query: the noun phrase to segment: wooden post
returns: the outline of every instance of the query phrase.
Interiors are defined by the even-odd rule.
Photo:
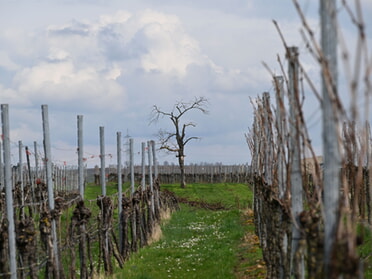
[[[83,142],[83,115],[77,115],[77,141],[78,149],[77,147],[78,153],[78,187],[81,201],[84,201],[85,181],[84,173]],[[85,222],[80,225],[80,242],[79,246],[80,262],[80,272],[81,278],[87,278],[87,271],[86,266],[87,268],[86,249],[86,231]],[[72,170],[70,170],[70,175],[65,177],[71,177],[72,173],[76,173]],[[71,185],[76,181],[71,181],[69,184]]]
[[[277,137],[278,154],[277,156],[278,178],[279,198],[283,200],[286,189],[286,156],[285,151],[286,141],[285,112],[284,101],[283,76],[278,76],[274,77],[274,81],[276,96],[276,115]]]
[[[19,158],[18,169],[18,175],[19,177],[17,183],[19,185],[21,196],[21,207],[20,212],[23,219],[24,217],[24,189],[23,170],[23,158],[22,153],[23,155],[22,149],[23,151],[23,145],[21,139],[18,143]]]
[[[151,158],[152,154],[151,148],[152,146],[149,140],[147,143],[148,149],[148,153],[149,171],[150,188],[151,192],[151,211],[154,217],[155,212],[154,199],[154,192],[153,183],[152,166],[152,162]]]
[[[153,158],[154,172],[154,182],[159,183],[158,178],[158,169],[157,162],[155,145],[155,141],[153,140],[151,140],[151,146]],[[157,187],[161,185],[159,184],[157,184],[153,194],[154,198],[154,211],[157,217],[160,217],[159,211],[160,209],[159,190],[161,190]]]
[[[370,163],[371,157],[371,150],[370,146],[371,142],[371,131],[369,121],[366,121],[366,128],[365,126],[366,132],[366,167],[365,171],[366,175],[365,180],[366,185],[367,201],[367,207],[368,213],[367,211],[368,219],[368,223],[371,224],[372,222],[372,218],[371,214],[372,214],[371,210],[372,210],[371,206],[372,190],[372,182],[371,178],[372,164]]]
[[[38,142],[34,141],[34,149],[35,165],[35,172],[34,177],[35,179],[39,178],[39,165],[38,158],[37,143]]]
[[[104,196],[106,196],[106,180],[105,161],[105,145],[104,132],[104,128],[102,125],[100,128],[99,126],[100,136],[100,160],[101,164],[100,175],[100,180],[102,192],[103,197]]]
[[[81,199],[84,200],[85,181],[84,172],[83,143],[83,115],[78,115],[77,118],[77,127],[78,147],[78,179],[79,191]]]
[[[258,121],[256,113],[255,113],[254,117],[253,126],[253,145],[252,164],[252,171],[254,175],[257,175],[259,172],[259,166],[258,168],[259,162],[259,142],[260,144],[258,133]]]
[[[4,166],[2,158],[2,153],[3,155],[2,148],[2,144],[0,141],[0,191],[2,191],[4,187],[5,183],[4,182]]]
[[[278,196],[280,200],[284,200],[287,186],[286,152],[287,141],[286,122],[284,99],[283,76],[275,76],[274,79],[274,83],[276,95],[276,121],[277,135],[276,139],[277,149],[277,166]],[[283,225],[283,217],[284,213],[282,209],[281,216],[280,225],[282,230],[282,237],[278,238],[281,243],[280,255],[279,278],[287,278],[288,274],[288,270],[290,273],[290,266],[286,266],[288,255],[288,243],[289,233],[287,233],[285,221]]]
[[[133,145],[134,141],[133,138],[131,138],[129,139],[130,147],[130,163],[131,181],[131,194],[133,194],[135,190],[134,172],[134,149]]]
[[[9,115],[9,111],[8,104],[1,104],[2,130],[3,141],[4,171],[4,183],[6,199],[6,214],[8,222],[8,242],[9,256],[10,278],[15,279],[17,278],[17,257],[15,235],[14,208],[13,210],[13,197],[11,173],[11,157],[10,142]]]
[[[158,177],[158,168],[156,154],[155,141],[153,140],[151,141],[152,153],[153,160],[154,172],[154,179],[157,179]]]
[[[266,137],[265,142],[266,142],[265,147],[265,152],[264,156],[265,160],[265,164],[264,168],[265,172],[265,180],[268,185],[271,186],[272,184],[273,177],[272,176],[272,160],[273,156],[272,143],[272,130],[270,102],[270,96],[268,92],[264,92],[263,95],[264,117],[264,121],[265,137]]]
[[[339,142],[339,125],[337,117],[337,112],[333,103],[334,97],[337,96],[337,36],[336,13],[336,0],[320,0],[321,32],[321,46],[326,63],[321,64],[322,92],[323,99],[322,103],[323,117],[323,149],[324,159],[323,164],[324,174],[323,178],[324,188],[324,207],[325,221],[324,219],[325,229],[324,241],[325,249],[325,266],[326,272],[325,276],[329,279],[332,272],[329,265],[331,261],[332,249],[336,235],[336,231],[338,220],[338,214],[340,194],[340,178],[341,160]]]
[[[25,146],[26,159],[27,163],[28,174],[29,180],[29,184],[31,188],[33,183],[32,180],[31,166],[30,161],[30,153],[28,147],[29,146]]]
[[[146,153],[146,149],[145,142],[142,142],[141,145],[142,161],[141,159],[142,173],[142,178],[141,182],[142,190],[144,191],[146,188],[146,159],[145,161]]]
[[[122,153],[121,144],[122,146],[121,139],[121,132],[117,132],[117,172],[118,192],[118,208],[119,228],[119,247],[122,247],[123,243],[122,222],[121,223],[122,209],[122,197],[123,199],[122,190]]]

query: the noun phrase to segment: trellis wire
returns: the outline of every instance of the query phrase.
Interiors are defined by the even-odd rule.
[[[153,214],[151,208],[155,205],[155,212],[162,210],[174,210],[178,208],[176,199],[167,193],[159,193],[159,185],[151,191],[149,186],[140,185],[131,190],[121,191],[122,182],[121,149],[121,133],[117,132],[118,148],[118,160],[117,165],[118,177],[118,193],[109,196],[103,195],[94,200],[85,202],[92,204],[94,202],[101,208],[97,217],[99,222],[96,228],[97,221],[91,219],[91,210],[85,207],[81,185],[86,179],[86,173],[78,166],[58,165],[51,162],[50,137],[47,105],[42,105],[42,113],[45,156],[43,160],[44,165],[32,167],[28,164],[23,164],[22,153],[23,144],[19,140],[19,161],[17,167],[12,168],[10,161],[10,151],[8,105],[1,105],[2,114],[4,157],[4,177],[7,196],[0,196],[0,235],[6,238],[0,237],[0,254],[9,253],[9,256],[0,258],[0,276],[6,278],[24,278],[28,276],[32,278],[37,278],[45,271],[45,278],[75,278],[79,272],[81,278],[90,278],[103,267],[105,273],[110,275],[113,271],[113,258],[122,266],[129,253],[136,251],[138,246],[146,245],[154,226],[160,222],[160,214]],[[78,116],[78,149],[82,152],[82,116]],[[99,241],[103,244],[98,255],[92,255],[92,244]],[[77,248],[79,252],[80,271],[75,271],[76,252]],[[104,163],[101,167],[104,181],[106,182],[106,169]],[[118,219],[113,219],[113,210],[118,207]],[[62,267],[61,257],[72,265]],[[3,204],[7,204],[7,214],[3,214]],[[6,221],[8,225],[4,227],[5,222],[5,216],[15,216]],[[122,221],[131,216],[131,222],[124,224]],[[67,214],[67,219],[62,219],[61,214]],[[100,138],[103,134],[103,127],[100,127]],[[64,238],[60,238],[63,230],[66,234]],[[39,219],[38,228],[33,222]],[[72,214],[67,213],[75,206]],[[105,148],[100,148],[102,156]],[[14,214],[14,212],[24,212],[24,214]],[[18,257],[20,266],[16,267]],[[6,235],[3,229],[8,229]],[[16,197],[13,201],[13,192]],[[36,233],[37,227],[40,232]]]

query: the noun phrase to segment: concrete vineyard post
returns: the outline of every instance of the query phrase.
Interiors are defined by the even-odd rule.
[[[291,253],[292,273],[304,278],[304,261],[302,253],[298,253],[299,242],[301,235],[299,219],[299,215],[303,210],[303,188],[302,181],[301,162],[300,139],[301,135],[299,122],[300,106],[299,96],[298,63],[298,47],[292,47],[288,49],[288,59],[289,107],[290,116],[289,127],[289,136],[290,134],[289,143],[290,176],[291,194],[291,205],[292,215],[294,218],[292,228],[292,242]]]
[[[54,187],[52,173],[52,165],[51,146],[49,125],[48,106],[46,105],[42,105],[42,114],[43,128],[44,150],[44,154],[46,170],[46,177],[48,192],[48,199],[49,209],[52,213],[55,207],[54,198]],[[58,242],[56,228],[56,221],[53,217],[51,221],[52,225],[52,238],[53,248],[54,266],[55,270],[54,271],[54,276],[59,279],[60,271],[59,263]]]
[[[3,145],[4,169],[4,183],[6,199],[6,213],[8,221],[9,260],[10,272],[10,279],[17,279],[17,266],[16,251],[15,230],[13,202],[13,196],[11,174],[11,156],[9,130],[9,108],[7,104],[2,104],[1,107],[2,127]]]
[[[324,240],[325,250],[325,259],[326,277],[330,277],[331,271],[329,266],[331,258],[332,249],[334,242],[338,217],[338,210],[340,190],[340,173],[341,163],[339,141],[339,128],[337,116],[333,103],[333,96],[337,96],[337,34],[336,11],[336,0],[320,0],[321,34],[321,46],[324,57],[326,61],[322,65],[321,73],[322,83],[322,93],[323,99],[322,103],[323,117],[323,134],[324,174],[323,180],[324,186],[324,198],[325,230]]]

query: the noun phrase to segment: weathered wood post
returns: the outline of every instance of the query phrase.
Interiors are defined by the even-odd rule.
[[[23,169],[23,145],[21,140],[19,140],[18,143],[19,158],[18,167],[18,181],[15,183],[18,185],[20,192],[20,196],[21,202],[20,200],[21,205],[20,212],[21,217],[24,218],[24,188]]]
[[[272,135],[271,118],[270,111],[271,113],[270,104],[270,95],[268,92],[264,92],[263,95],[264,117],[264,127],[263,127],[266,139],[265,138],[264,161],[264,168],[265,172],[264,177],[265,177],[265,181],[270,187],[272,184],[273,179],[272,174],[273,174],[272,169],[273,148],[272,141]]]
[[[38,155],[37,143],[38,142],[34,141],[34,152],[35,166],[35,170],[34,179],[38,179],[39,177],[39,164],[38,160],[39,156]]]
[[[77,115],[77,133],[78,167],[78,187],[81,201],[80,202],[79,210],[83,210],[80,208],[84,207],[84,202],[85,183],[84,168],[83,135],[83,115]],[[85,221],[80,223],[79,231],[80,239],[79,243],[80,265],[80,278],[88,278],[87,267],[87,247],[86,243],[87,241],[86,234],[86,230]]]
[[[261,124],[261,115],[260,115],[262,107],[261,100],[259,99],[257,104],[257,108],[255,109],[253,127],[253,150],[254,150],[252,158],[253,175],[254,187],[254,192],[253,190],[254,198],[254,218],[256,230],[262,246],[266,245],[264,241],[264,237],[262,237],[262,231],[261,227],[262,221],[261,215],[262,209],[262,198],[260,195],[261,190],[259,189],[262,185],[258,183],[258,178],[262,176],[261,161],[261,148],[262,144],[261,140],[261,134],[262,132],[260,122]]]
[[[323,99],[322,103],[323,117],[323,148],[324,160],[323,164],[324,172],[323,178],[324,188],[324,195],[325,233],[324,237],[325,253],[325,277],[329,279],[332,272],[330,267],[332,250],[336,236],[336,231],[339,215],[338,211],[339,207],[340,191],[340,177],[341,161],[339,141],[339,126],[337,112],[333,103],[337,94],[337,39],[336,4],[336,0],[320,0],[321,34],[321,45],[325,61],[321,65],[322,93]]]
[[[2,157],[3,151],[2,152],[3,147],[2,149],[2,144],[0,141],[0,191],[2,191],[4,187],[4,165]]]
[[[160,184],[158,178],[158,167],[156,155],[156,150],[155,141],[151,139],[150,144],[151,142],[152,156],[154,168],[154,183],[156,183],[156,187],[154,187],[154,211],[156,215],[157,218],[160,218],[160,196],[159,192]]]
[[[33,182],[32,179],[31,167],[30,158],[31,153],[29,151],[28,146],[25,146],[26,159],[27,165],[28,174],[29,180],[28,182],[30,187],[32,187]],[[33,192],[33,187],[32,190]],[[34,195],[33,196],[34,198]]]
[[[260,146],[259,133],[258,116],[256,115],[257,111],[257,109],[255,112],[253,124],[253,146],[252,165],[252,171],[254,175],[258,175],[259,174],[259,170],[260,152],[259,153]]]
[[[141,153],[142,157],[141,162],[141,171],[142,175],[141,184],[142,190],[143,192],[146,188],[146,155],[146,151],[145,142],[142,142],[141,145]]]
[[[285,194],[287,190],[287,179],[286,156],[287,137],[286,120],[286,111],[284,103],[284,91],[283,84],[284,80],[282,76],[275,76],[274,79],[274,83],[276,95],[276,124],[277,134],[276,138],[277,150],[277,174],[278,192],[278,196],[279,200],[285,200],[286,198]],[[280,250],[281,254],[280,255],[279,278],[288,278],[290,271],[290,266],[288,258],[289,255],[288,250],[289,246],[288,245],[290,233],[288,231],[287,222],[286,224],[285,212],[281,206],[280,221],[281,237],[279,237],[280,245],[281,249]]]
[[[131,192],[132,196],[135,190],[134,170],[134,149],[133,145],[134,141],[133,138],[131,138],[129,139],[130,149],[130,164],[131,182]]]
[[[83,115],[78,115],[77,118],[77,131],[78,143],[77,141],[78,147],[78,179],[79,191],[81,199],[84,200],[85,183],[84,170],[84,157],[83,159],[84,154],[83,149],[84,148],[83,143]]]
[[[264,180],[266,184],[262,183],[257,184],[260,189],[257,189],[259,194],[259,211],[257,215],[262,215],[263,217],[260,216],[260,224],[261,232],[260,230],[262,248],[266,251],[266,262],[270,263],[269,262],[267,257],[268,255],[268,248],[271,240],[268,235],[268,227],[270,224],[264,216],[268,214],[267,202],[265,199],[265,193],[264,188],[272,187],[272,167],[271,136],[271,118],[269,113],[270,109],[270,96],[268,92],[264,92],[262,97],[262,101],[260,109],[261,117],[260,129],[262,145],[260,150],[263,154],[262,155],[262,163],[260,167]],[[273,265],[268,267],[268,277],[272,277],[271,273],[275,271],[272,269]]]
[[[110,242],[109,238],[110,228],[110,223],[107,223],[108,212],[110,209],[110,204],[109,200],[106,196],[106,177],[105,154],[105,140],[104,127],[100,125],[99,129],[100,139],[100,161],[101,165],[100,174],[100,180],[102,192],[102,196],[100,201],[101,205],[101,235],[101,239],[102,243],[101,246],[104,263],[105,272],[108,274],[112,272],[112,268],[110,263],[110,247],[109,249]]]
[[[106,196],[106,183],[105,156],[105,143],[104,132],[104,128],[102,125],[100,128],[99,126],[100,138],[100,161],[101,165],[100,172],[100,180],[102,192],[103,197],[104,196]]]
[[[147,142],[148,152],[148,159],[149,167],[148,165],[149,170],[149,174],[151,198],[151,210],[153,217],[155,213],[154,198],[153,180],[152,163],[152,153],[151,149],[152,145],[151,145],[150,141]]]
[[[48,190],[48,197],[49,211],[53,212],[55,208],[54,195],[54,186],[52,174],[52,165],[51,146],[49,125],[48,106],[44,104],[42,107],[43,132],[44,146],[45,159],[46,173],[46,179]],[[60,266],[59,255],[59,248],[57,236],[56,225],[56,221],[54,216],[52,216],[51,221],[52,226],[51,229],[51,235],[53,247],[53,251],[49,254],[54,258],[51,259],[53,266],[53,276],[58,279],[62,277],[62,270]]]
[[[286,122],[285,115],[284,96],[283,82],[284,82],[282,75],[274,77],[274,81],[276,96],[276,115],[277,137],[278,154],[277,157],[278,179],[279,199],[283,199],[286,191],[286,182],[287,184],[286,177],[287,176],[286,169],[286,156],[285,152],[286,140]]]
[[[371,131],[369,121],[366,121],[366,128],[365,126],[366,132],[366,167],[365,171],[366,175],[365,180],[366,189],[367,197],[367,209],[368,223],[371,224],[372,220],[371,212],[372,208],[371,208],[372,188],[371,173],[372,169],[371,158],[371,150],[370,146],[371,142]]]
[[[137,233],[136,215],[135,206],[135,200],[134,196],[135,192],[135,186],[134,159],[134,142],[133,138],[129,138],[130,150],[130,162],[131,182],[131,200],[132,204],[131,205],[132,209],[131,213],[132,233],[132,249],[133,251],[137,251],[137,240],[138,242]]]
[[[151,142],[152,154],[154,170],[154,179],[156,180],[158,177],[158,166],[157,162],[156,153],[155,141],[153,140],[149,141]]]
[[[123,232],[122,234],[123,229],[123,225],[121,221],[122,211],[122,201],[123,197],[122,190],[122,151],[121,132],[117,132],[117,173],[118,193],[118,208],[119,228],[119,247],[123,247]]]
[[[303,254],[298,252],[299,242],[301,238],[299,215],[303,210],[303,191],[302,178],[301,163],[300,140],[300,110],[301,108],[299,98],[299,96],[298,47],[291,47],[287,50],[289,85],[289,109],[290,113],[289,128],[290,137],[289,142],[290,174],[292,216],[293,216],[291,253],[292,273],[297,278],[304,278],[304,261]]]
[[[15,227],[14,216],[12,183],[11,178],[11,157],[10,140],[9,117],[9,108],[8,104],[1,104],[2,130],[2,134],[4,165],[4,183],[6,199],[6,214],[8,222],[8,236],[9,256],[10,278],[13,279],[17,279],[17,259],[15,235]]]

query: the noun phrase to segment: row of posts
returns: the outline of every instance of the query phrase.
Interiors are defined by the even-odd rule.
[[[322,89],[323,135],[323,152],[324,162],[323,167],[324,203],[323,207],[324,217],[324,273],[327,278],[331,277],[333,271],[331,267],[332,250],[335,244],[336,229],[339,216],[338,210],[340,201],[340,178],[341,160],[338,130],[338,112],[334,103],[337,98],[337,36],[336,7],[335,0],[320,0],[321,33],[321,50],[319,54],[321,67]],[[283,77],[275,77],[277,96],[276,127],[278,132],[277,169],[278,199],[283,200],[286,189],[286,177],[290,179],[289,183],[291,196],[291,216],[294,217],[291,236],[292,240],[290,261],[292,270],[291,275],[296,274],[301,278],[305,278],[304,263],[304,256],[300,253],[295,255],[299,248],[299,241],[301,234],[299,227],[299,215],[303,210],[303,189],[301,171],[301,149],[300,145],[302,124],[301,105],[299,98],[298,69],[298,48],[287,48],[287,56],[289,64],[288,81],[288,95],[290,108],[288,156],[289,160],[289,175],[287,176],[285,166],[285,149],[283,139],[287,133],[282,123],[285,123],[283,111]],[[259,162],[264,162],[264,170],[262,174],[266,183],[271,186],[274,180],[272,176],[272,155],[273,149],[270,144],[274,135],[267,124],[264,131],[268,145],[263,148],[264,154],[253,154],[252,159],[253,169],[257,169]],[[264,93],[262,100],[262,106],[267,112],[261,121],[270,124],[271,111],[268,93]],[[252,150],[260,150],[259,146],[261,139],[253,139]],[[287,239],[283,239],[282,247],[287,250]],[[253,129],[257,130],[257,125],[256,118]],[[284,278],[283,271],[280,271],[280,278]],[[262,216],[256,216],[259,220]]]
[[[12,216],[14,216],[13,185],[11,162],[11,156],[9,118],[9,104],[1,104],[2,136],[3,134],[2,146],[0,142],[0,153],[2,150],[2,156],[0,156],[0,176],[1,190],[5,189],[6,207],[6,215],[8,222],[9,258],[10,278],[14,279],[17,278],[17,262],[15,226],[15,222]],[[54,198],[54,187],[50,135],[48,109],[48,105],[41,105],[42,117],[44,152],[45,180],[48,191],[48,208],[51,212],[55,209]],[[78,114],[77,121],[78,171],[78,187],[80,199],[84,200],[85,178],[84,172],[85,168],[84,160],[83,129],[83,116]],[[158,171],[156,162],[155,141],[147,141],[147,147],[149,180],[151,192],[153,192],[153,177],[157,177]],[[105,154],[105,146],[104,127],[99,127],[100,141],[100,155],[101,171],[100,180],[102,189],[102,195],[106,196]],[[123,195],[122,188],[122,153],[121,132],[117,132],[117,148],[118,192],[119,197]],[[53,217],[51,221],[51,228],[53,248],[52,256],[55,262],[57,271],[61,269],[60,264],[57,239],[56,221]],[[130,151],[130,160],[131,180],[130,189],[132,195],[135,191],[133,149],[133,139],[129,139]],[[145,173],[146,171],[146,143],[142,142],[142,174],[141,189],[146,189]],[[19,141],[19,170],[21,193],[23,193],[22,142]],[[37,150],[36,141],[34,145],[35,151],[35,157],[36,171],[38,171]],[[122,201],[121,198],[118,199],[119,217],[122,212]],[[151,201],[152,207],[151,209],[154,214],[154,196],[152,195]],[[29,172],[30,183],[32,188],[33,181]],[[28,169],[30,170],[29,161],[29,157],[27,156]],[[28,147],[26,147],[26,154],[28,155]]]

